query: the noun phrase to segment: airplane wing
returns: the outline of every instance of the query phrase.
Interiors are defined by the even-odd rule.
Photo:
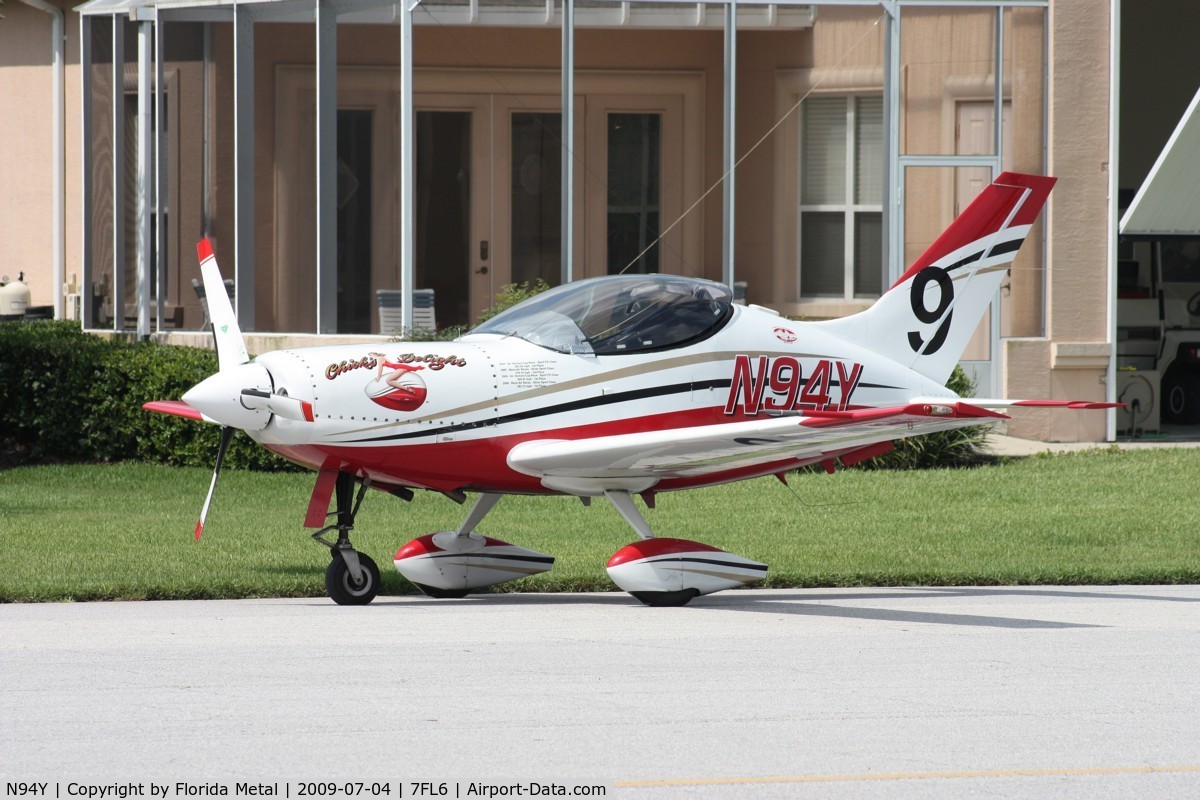
[[[767,464],[798,461],[812,463],[839,457],[845,463],[853,463],[891,449],[881,445],[900,438],[1005,419],[1006,415],[975,404],[946,397],[898,406],[848,411],[808,411],[802,416],[786,416],[672,430],[644,432],[574,440],[540,440],[519,444],[508,454],[508,463],[514,470],[537,477],[593,479],[644,477],[683,478],[736,470]]]
[[[142,408],[145,410],[177,416],[198,421],[211,421],[204,418],[200,411],[181,401],[152,401],[143,404]]]

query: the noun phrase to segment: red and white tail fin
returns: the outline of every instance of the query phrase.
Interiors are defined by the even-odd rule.
[[[840,336],[873,350],[944,384],[959,360],[1025,238],[1044,205],[1057,178],[1006,172],[996,177],[874,306],[859,314],[821,324]]]

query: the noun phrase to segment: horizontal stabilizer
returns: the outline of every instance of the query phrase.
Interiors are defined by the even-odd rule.
[[[921,417],[938,417],[952,419],[1007,419],[1007,416],[973,404],[954,400],[950,398],[921,399],[904,406],[900,406],[843,411],[808,410],[804,412],[804,418],[799,424],[809,427],[829,427],[839,425],[861,424],[900,416]]]
[[[1098,401],[1073,400],[1024,399],[983,398],[969,398],[969,404],[987,410],[1007,409],[1015,407],[1028,408],[1039,408],[1077,410],[1090,410],[1116,408],[1124,407],[1124,404]],[[946,402],[936,398],[917,398],[914,403],[929,403]]]

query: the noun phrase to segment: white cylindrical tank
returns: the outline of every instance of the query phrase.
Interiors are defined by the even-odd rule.
[[[31,294],[29,288],[23,281],[23,273],[20,273],[16,280],[11,280],[5,275],[0,283],[0,320],[10,321],[23,318],[30,302]]]

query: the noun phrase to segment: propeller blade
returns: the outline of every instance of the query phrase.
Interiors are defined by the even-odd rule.
[[[222,277],[218,267],[211,241],[205,237],[196,246],[215,342],[220,370],[249,362],[250,358]]]
[[[222,428],[220,442],[210,487],[201,511],[199,520],[194,531],[194,536],[196,541],[200,540],[208,511],[212,501],[223,460],[233,436],[237,432],[236,428],[227,426]]]
[[[258,389],[243,389],[241,393],[242,405],[249,409],[265,409],[278,416],[302,422],[314,422],[314,417],[312,404],[286,395],[268,392]]]

